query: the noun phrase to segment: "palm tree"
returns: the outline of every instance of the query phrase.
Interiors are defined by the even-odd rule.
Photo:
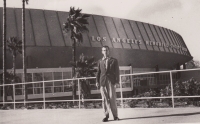
[[[75,74],[76,76],[74,77],[78,78],[89,77],[93,77],[95,76],[95,72],[96,72],[98,71],[94,68],[96,65],[97,64],[94,57],[92,56],[93,57],[88,56],[84,56],[84,54],[81,54],[78,61],[72,62],[71,60],[70,64],[75,68]],[[82,99],[87,98],[89,98],[91,93],[90,83],[92,83],[93,79],[87,79],[89,80],[84,79],[82,80],[80,80],[80,87],[81,95]]]
[[[16,82],[17,76],[15,74],[16,69],[15,65],[16,61],[16,57],[18,53],[21,54],[22,52],[22,41],[17,39],[17,37],[10,37],[9,40],[6,41],[7,45],[7,46],[9,50],[12,54],[13,58],[13,75],[12,73],[8,73],[7,71],[6,76],[6,84],[10,84],[11,82],[11,84]],[[12,97],[12,100],[14,100],[13,97],[13,87],[11,86],[6,86],[6,92],[5,96],[7,97],[7,96],[9,92]]]
[[[17,54],[22,54],[22,41],[17,39],[17,37],[10,37],[8,41],[7,39],[7,45],[9,50],[12,54],[13,60],[13,74],[15,77],[15,73],[16,67],[15,68],[16,58]]]
[[[4,0],[3,13],[3,41],[2,39],[3,43],[3,53],[2,51],[3,55],[3,74],[2,76],[3,80],[3,84],[7,83],[6,82],[6,75],[5,77],[6,73],[6,0]],[[3,85],[3,102],[7,100],[5,94],[5,88]]]
[[[22,0],[22,50],[23,64],[23,81],[25,84],[26,80],[26,71],[27,73],[26,68],[26,59],[25,44],[26,44],[25,39],[25,1],[27,5],[29,0]],[[28,97],[26,84],[25,86],[24,84],[24,89],[25,101],[27,101]]]
[[[80,43],[79,44],[83,42],[83,38],[82,34],[84,31],[88,31],[88,27],[87,29],[86,24],[89,24],[87,20],[87,16],[88,17],[90,16],[86,14],[81,14],[82,9],[77,8],[79,9],[76,9],[76,11],[74,7],[70,7],[70,9],[69,14],[67,18],[67,22],[63,23],[64,27],[63,29],[65,33],[69,33],[71,34],[72,46],[72,61],[75,62],[76,60],[76,43]],[[77,83],[73,82],[72,92],[73,96],[73,99],[75,99],[76,93],[76,84]],[[76,68],[72,67],[72,76],[75,77],[75,69]]]
[[[11,84],[15,83],[15,81],[20,79],[20,78],[12,73],[8,72],[6,72],[5,75],[6,79],[5,77],[5,81],[6,83],[4,84]],[[12,99],[13,100],[14,100],[13,97],[14,93],[13,95],[13,86],[11,85],[7,85],[9,86],[5,86],[5,96],[7,99],[7,96],[11,95]],[[0,75],[2,76],[3,74],[2,72]]]

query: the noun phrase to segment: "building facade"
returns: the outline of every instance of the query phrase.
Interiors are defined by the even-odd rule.
[[[100,59],[102,57],[101,52],[101,48],[104,44],[110,47],[110,53],[113,57],[118,59],[121,71],[121,74],[142,72],[178,69],[179,67],[192,59],[192,57],[181,35],[169,29],[159,26],[142,22],[131,20],[117,18],[97,15],[91,15],[88,19],[89,23],[88,27],[89,31],[83,34],[83,43],[78,45],[77,46],[77,57],[82,54],[89,56],[95,56],[96,60]],[[27,67],[28,69],[29,81],[48,80],[71,78],[71,71],[69,62],[71,61],[72,56],[72,52],[70,35],[63,33],[63,23],[66,22],[68,16],[68,12],[32,9],[26,9],[26,37],[25,35],[26,43]],[[12,36],[16,36],[21,39],[22,28],[21,17],[21,9],[17,8],[7,8],[7,39]],[[45,92],[52,94],[53,93],[57,93],[58,97],[60,92],[65,92],[69,84],[62,83],[48,83],[46,87]],[[137,82],[142,80],[142,77],[137,77],[133,78],[127,78],[130,82],[130,91],[132,91],[134,86],[137,86]],[[22,57],[17,55],[16,64],[18,75],[21,76],[22,62]],[[41,86],[34,84],[28,94],[35,94],[36,97],[41,91]],[[6,65],[8,69],[12,69],[12,56],[7,50],[7,61]],[[0,54],[2,54],[2,37],[3,27],[0,25]],[[155,76],[151,75],[147,75],[148,79],[152,84],[156,82]],[[0,21],[2,26],[3,21],[2,8],[0,8]],[[0,61],[0,66],[2,69],[2,61]],[[23,94],[22,89],[19,94]],[[139,91],[133,91],[136,93]],[[2,60],[2,55],[0,58]]]

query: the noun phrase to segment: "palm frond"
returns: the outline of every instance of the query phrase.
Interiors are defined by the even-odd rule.
[[[85,32],[89,32],[88,28],[86,26],[82,26],[79,30],[80,30],[80,32],[84,33]]]
[[[9,37],[9,39],[7,41],[7,46],[10,52],[16,56],[17,53],[20,53],[21,55],[22,51],[22,42],[20,39],[19,41],[17,37]]]
[[[73,15],[75,12],[74,7],[70,7],[69,15]]]
[[[83,14],[82,17],[83,18],[87,18],[91,16],[87,14]]]
[[[83,10],[78,8],[79,9],[75,10],[75,18],[76,18],[82,15],[81,14],[80,12]]]
[[[76,67],[76,76],[85,77],[87,77],[94,76],[96,71],[97,71],[94,67],[96,63],[94,57],[86,56],[83,54],[82,53],[79,57],[79,58],[76,62],[75,61],[76,65],[72,62],[71,65],[74,67]],[[73,66],[72,64],[73,63]]]
[[[78,43],[82,43],[83,41],[83,37],[81,33],[83,33],[85,31],[89,31],[87,27],[85,25],[89,24],[87,20],[87,16],[88,17],[90,16],[86,14],[81,14],[82,9],[75,9],[74,7],[70,7],[70,9],[69,14],[67,18],[67,22],[66,22],[63,24],[64,28],[63,26],[63,31],[64,33],[68,33],[71,32],[71,39],[77,42]]]
[[[83,24],[89,24],[87,20],[87,19],[80,17],[76,19],[77,22]]]
[[[28,4],[29,0],[25,0],[26,4]]]

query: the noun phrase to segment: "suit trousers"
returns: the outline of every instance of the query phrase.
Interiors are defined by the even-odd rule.
[[[104,86],[101,86],[100,91],[101,91],[102,99],[102,106],[106,117],[109,118],[109,114],[110,108],[113,115],[113,117],[118,117],[117,107],[116,102],[116,95],[115,86],[108,80],[107,79]]]

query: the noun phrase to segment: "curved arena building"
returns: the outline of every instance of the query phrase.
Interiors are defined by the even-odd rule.
[[[110,53],[113,57],[118,59],[120,67],[121,74],[139,72],[166,70],[177,69],[193,58],[190,53],[181,35],[169,29],[155,25],[137,21],[104,16],[96,15],[91,15],[88,19],[89,24],[88,26],[89,32],[83,34],[83,43],[77,46],[77,57],[82,53],[88,56],[95,56],[96,60],[100,59],[102,57],[101,48],[104,44],[110,47]],[[71,77],[71,70],[69,61],[71,61],[72,55],[71,40],[69,34],[64,34],[62,30],[64,21],[65,23],[69,12],[32,9],[26,9],[26,46],[27,64],[28,72],[30,76],[29,81],[51,80],[62,79]],[[7,8],[7,39],[11,36],[16,36],[21,39],[22,28],[21,9],[15,8]],[[65,83],[58,85],[53,82],[47,86],[45,90],[47,94],[57,93],[57,96],[62,96],[62,92],[65,92]],[[22,57],[18,55],[16,64],[18,76],[22,76]],[[32,85],[29,89],[29,94],[39,94],[41,93],[41,87]],[[2,7],[0,10],[0,20],[1,24],[0,29],[0,35],[1,43],[0,52],[2,55],[2,36],[3,28],[2,26],[3,22]],[[12,69],[12,56],[7,50],[7,68]],[[20,93],[17,95],[23,95],[22,88],[18,88]],[[36,99],[37,95],[34,95],[32,97]],[[133,90],[133,86],[131,85],[131,91]],[[2,67],[2,60],[0,66]]]

